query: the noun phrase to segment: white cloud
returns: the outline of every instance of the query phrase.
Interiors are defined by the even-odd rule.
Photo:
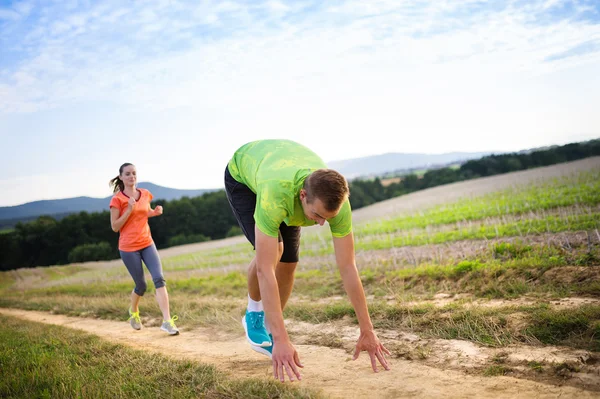
[[[30,13],[31,11],[34,7],[33,3],[28,1],[22,1],[17,3],[12,7],[23,17],[27,17]]]
[[[143,125],[149,137],[161,136],[163,153],[145,147],[149,157],[167,158],[174,154],[191,169],[196,165],[194,145],[202,133],[230,141],[213,145],[230,151],[229,144],[247,139],[284,136],[310,143],[326,160],[381,153],[381,143],[394,136],[386,150],[421,151],[512,149],[566,137],[573,132],[591,136],[600,124],[598,114],[588,105],[600,102],[600,87],[596,77],[600,60],[600,22],[581,17],[592,3],[579,2],[561,19],[561,4],[538,0],[528,2],[436,1],[342,1],[326,7],[314,2],[156,1],[125,3],[115,0],[98,3],[56,1],[28,10],[28,19],[13,14],[0,25],[0,34],[10,46],[0,50],[11,62],[0,61],[0,116],[52,114],[53,110],[68,110],[88,104],[101,104],[126,113],[137,121],[174,118],[177,122]],[[358,146],[349,141],[340,147],[340,133],[350,136],[368,133],[370,139]],[[115,137],[120,130],[107,113],[107,137]],[[149,164],[146,168],[157,174],[162,167]],[[185,189],[185,181],[178,180],[178,186]],[[209,162],[199,169],[210,169]]]
[[[547,2],[536,3],[521,10],[510,6],[497,12],[488,11],[472,15],[451,16],[459,6],[457,2],[347,2],[329,9],[313,21],[313,15],[301,15],[293,22],[267,27],[265,21],[279,22],[278,15],[292,8],[282,3],[271,1],[263,4],[263,9],[271,12],[264,16],[252,16],[251,10],[235,3],[210,3],[197,6],[175,2],[152,3],[136,10],[112,9],[107,5],[60,16],[47,31],[40,29],[29,37],[39,54],[20,64],[20,69],[36,77],[27,88],[23,81],[3,82],[19,92],[23,102],[63,104],[67,101],[112,97],[125,100],[125,104],[147,104],[151,109],[163,103],[167,107],[197,104],[199,90],[215,86],[228,86],[234,81],[243,88],[247,83],[238,81],[241,77],[268,86],[270,81],[298,76],[307,76],[317,70],[323,80],[336,79],[337,68],[369,74],[360,65],[373,65],[373,60],[387,67],[386,73],[394,80],[393,70],[437,63],[466,65],[471,68],[484,64],[490,73],[524,71],[540,74],[560,65],[561,61],[545,65],[544,59],[584,40],[600,37],[599,25],[560,21],[547,25],[530,25],[530,10],[555,6]],[[82,97],[71,94],[62,99],[56,86],[68,81]],[[177,95],[177,102],[163,101],[167,91]],[[345,17],[340,21],[328,21],[327,12]],[[593,54],[567,62],[589,62]],[[120,87],[124,96],[114,96],[113,87]],[[221,25],[223,19],[232,18],[228,26]],[[169,42],[168,37],[180,39],[181,43]],[[190,41],[199,26],[205,27]],[[189,19],[188,11],[201,20]],[[62,65],[61,73],[51,66]],[[130,73],[114,73],[123,68]],[[2,107],[6,113],[9,100]]]
[[[9,9],[1,8],[0,9],[0,20],[16,20],[20,18],[20,14],[15,11]]]

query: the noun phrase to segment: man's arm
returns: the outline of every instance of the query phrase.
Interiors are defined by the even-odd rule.
[[[255,226],[256,248],[257,276],[259,284],[260,292],[265,312],[273,338],[273,346],[272,357],[274,372],[274,377],[284,381],[284,369],[288,376],[291,382],[296,376],[300,381],[301,376],[296,366],[303,367],[300,362],[296,351],[291,343],[287,332],[285,328],[282,311],[277,281],[275,275],[275,268],[278,262],[278,239],[267,235]]]
[[[372,323],[369,314],[364,290],[356,267],[355,260],[354,242],[353,233],[351,233],[341,238],[334,237],[333,240],[336,260],[341,276],[345,290],[348,295],[356,314],[359,323],[360,331],[360,336],[356,346],[356,350],[353,359],[357,359],[361,351],[365,350],[369,353],[373,370],[377,372],[376,358],[387,371],[389,368],[384,353],[390,355],[390,352],[381,344],[374,331]]]
[[[255,227],[256,247],[257,276],[259,283],[261,297],[270,328],[273,338],[278,340],[284,338],[288,339],[283,320],[278,287],[275,275],[275,268],[277,263],[278,249],[278,239],[267,235]]]

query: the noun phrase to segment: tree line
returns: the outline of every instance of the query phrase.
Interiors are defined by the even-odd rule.
[[[351,202],[353,210],[370,204],[416,191],[441,185],[482,177],[562,163],[600,155],[600,139],[596,139],[585,142],[568,144],[561,146],[555,146],[547,149],[528,152],[519,152],[488,156],[475,160],[470,160],[464,163],[458,168],[446,167],[429,170],[420,176],[413,173],[400,176],[400,181],[387,185],[382,184],[381,179],[377,178],[370,180],[358,180],[351,182]]]
[[[14,230],[0,234],[0,270],[9,270],[25,267],[45,266],[97,260],[118,259],[118,235],[110,229],[110,214],[108,210],[92,213],[83,212],[72,214],[58,220],[50,216],[42,216],[31,222],[17,224]],[[430,170],[420,176],[412,173],[401,176],[400,181],[385,186],[379,178],[354,180],[350,182],[350,201],[354,210],[380,201],[416,191],[449,183],[565,162],[600,155],[600,139],[586,142],[569,144],[536,151],[486,156],[477,160],[467,161],[458,168],[448,167]],[[149,220],[153,238],[159,249],[184,244],[224,238],[242,233],[229,207],[224,189],[194,197],[168,201],[160,200],[153,201],[152,206],[163,205],[165,211],[163,215]]]

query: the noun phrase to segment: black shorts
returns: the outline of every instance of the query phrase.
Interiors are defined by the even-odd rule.
[[[257,196],[245,185],[239,182],[232,177],[227,166],[225,169],[225,190],[229,203],[241,229],[248,240],[255,249],[255,224],[254,215]],[[298,262],[299,258],[299,250],[301,231],[301,227],[297,226],[288,226],[282,222],[279,228],[278,241],[283,243],[284,250],[280,262],[293,263]]]

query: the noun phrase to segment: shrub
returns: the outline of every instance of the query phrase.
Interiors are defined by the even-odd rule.
[[[80,245],[75,247],[69,252],[68,260],[71,263],[116,259],[116,255],[108,242],[100,242],[98,243]]]
[[[168,247],[193,243],[202,242],[210,240],[210,238],[202,234],[195,234],[187,235],[183,234],[179,234],[170,238],[168,241]]]
[[[238,226],[232,226],[226,234],[226,237],[230,237],[235,236],[242,235],[243,233],[242,229]]]

